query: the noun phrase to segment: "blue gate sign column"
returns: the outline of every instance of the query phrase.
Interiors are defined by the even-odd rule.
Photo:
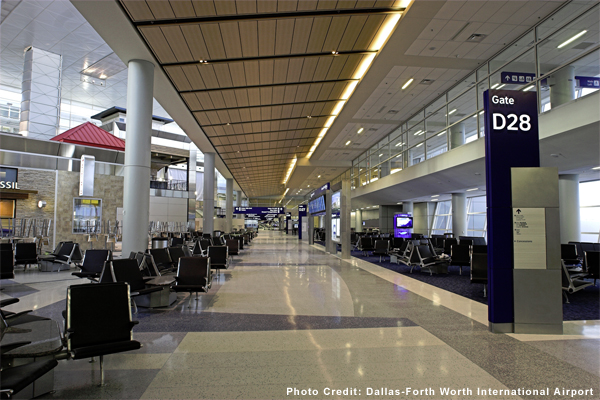
[[[512,332],[514,321],[513,263],[513,240],[511,182],[511,167],[540,167],[537,98],[536,92],[527,91],[487,90],[484,94],[485,126],[485,153],[487,204],[488,264],[488,314],[490,330],[494,332]]]
[[[307,205],[299,205],[298,208],[298,237],[301,241],[302,237],[302,227],[303,223],[302,222],[302,218],[307,216]]]

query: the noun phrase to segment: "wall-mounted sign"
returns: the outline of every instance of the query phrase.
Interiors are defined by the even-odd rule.
[[[509,84],[523,84],[531,82],[535,79],[535,73],[507,72],[501,72],[501,79],[502,83]]]
[[[326,191],[330,189],[330,183],[328,182],[319,188],[314,191],[310,194],[310,198],[316,197],[322,194]]]
[[[577,86],[581,88],[589,88],[600,89],[600,77],[591,77],[579,76],[575,76],[575,78],[577,82]]]
[[[79,196],[93,196],[94,188],[95,159],[95,157],[90,155],[81,155],[80,173],[79,192]]]
[[[545,215],[545,208],[513,208],[513,233],[514,269],[546,269],[546,238]]]

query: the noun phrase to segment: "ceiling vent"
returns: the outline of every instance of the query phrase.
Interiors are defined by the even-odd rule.
[[[474,33],[468,37],[466,41],[469,42],[473,42],[478,43],[484,40],[487,36],[488,35]]]
[[[377,113],[381,113],[385,110],[386,106],[384,106],[378,110]]]
[[[388,114],[394,114],[394,115],[399,113],[399,110],[390,110],[389,109]]]
[[[368,131],[376,131],[379,129],[375,128],[369,128]]]
[[[596,43],[590,42],[582,42],[578,44],[577,45],[572,47],[572,49],[576,49],[581,50],[587,49],[589,47],[594,45]]]
[[[420,81],[419,84],[426,85],[430,85],[435,81],[431,79],[424,79]]]

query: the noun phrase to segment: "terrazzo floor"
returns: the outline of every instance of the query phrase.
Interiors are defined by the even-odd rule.
[[[59,399],[297,399],[301,398],[406,399],[596,399],[600,398],[600,321],[565,321],[565,335],[506,335],[490,333],[487,328],[487,306],[355,258],[345,261],[324,252],[322,247],[310,245],[279,232],[261,231],[254,240],[213,283],[213,287],[188,309],[188,294],[179,294],[178,301],[168,308],[151,310],[141,308],[134,318],[141,322],[134,329],[134,338],[144,344],[139,351],[105,356],[107,386],[100,387],[98,366],[85,360],[61,361],[55,371],[55,392],[41,397]],[[67,286],[83,282],[66,272],[44,273],[31,269],[26,271],[18,270],[13,281],[1,281],[4,287],[15,283],[14,291],[0,292],[0,299],[19,293],[21,301],[8,309],[14,311],[34,309],[34,313],[60,320]],[[527,390],[549,390],[549,394],[527,394]],[[563,389],[588,391],[583,394],[564,393]],[[443,387],[454,391],[445,394]]]

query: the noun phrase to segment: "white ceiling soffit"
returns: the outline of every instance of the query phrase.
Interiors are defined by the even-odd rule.
[[[113,1],[81,1],[73,0],[71,2],[122,61],[126,64],[131,60],[146,60],[158,66],[158,63],[117,2]],[[164,72],[159,68],[155,68],[154,81],[154,97],[190,138],[203,153],[216,151],[177,92]],[[234,178],[220,157],[216,157],[216,169],[226,178]],[[234,190],[240,190],[237,182],[235,182]]]
[[[311,159],[354,159],[395,129],[404,121],[458,82],[509,43],[525,32],[541,19],[548,15],[565,2],[561,0],[540,1],[422,1],[417,0],[409,7],[383,49],[377,56],[366,74],[314,153]],[[296,169],[290,180],[305,188],[312,179],[311,171]],[[405,91],[400,89],[411,78],[415,79]],[[426,85],[418,83],[423,79],[429,79],[434,81]],[[475,34],[485,35],[473,41],[468,39]],[[357,132],[361,127],[365,129],[359,136]],[[352,144],[345,145],[350,140]]]

